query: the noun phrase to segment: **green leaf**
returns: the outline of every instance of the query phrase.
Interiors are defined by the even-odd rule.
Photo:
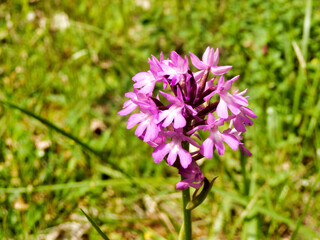
[[[88,216],[80,207],[80,209],[82,212],[90,222],[92,225],[103,239],[105,240],[109,240],[109,239],[101,230],[96,224],[90,216]]]
[[[184,240],[185,238],[184,223],[183,221],[179,232],[178,240]]]
[[[216,177],[210,182],[206,177],[204,180],[204,185],[202,191],[198,194],[197,195],[198,190],[197,189],[193,195],[192,200],[187,204],[186,208],[187,210],[191,210],[195,208],[201,204],[204,201],[211,189],[215,180],[218,178]]]

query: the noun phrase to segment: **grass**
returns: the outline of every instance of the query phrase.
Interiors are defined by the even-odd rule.
[[[283,0],[262,1],[258,0],[240,1],[93,1],[12,1],[0,2],[0,224],[0,239],[43,239],[54,233],[63,238],[73,234],[72,223],[85,230],[81,238],[98,239],[99,235],[92,227],[87,227],[88,221],[79,209],[83,209],[110,239],[177,239],[182,220],[180,193],[175,190],[178,174],[163,163],[155,164],[151,156],[152,149],[135,138],[133,130],[126,130],[126,118],[116,115],[125,100],[124,93],[131,90],[133,74],[148,69],[147,58],[152,54],[158,57],[161,51],[167,56],[172,49],[185,55],[190,51],[200,56],[207,46],[220,47],[220,65],[233,65],[230,76],[241,75],[237,85],[241,89],[247,88],[251,107],[258,117],[245,135],[246,146],[253,154],[251,158],[243,157],[229,149],[226,155],[207,160],[202,167],[209,180],[219,175],[205,202],[193,211],[194,239],[317,239],[320,234],[319,182],[320,174],[320,137],[319,132],[320,100],[319,96],[320,86],[320,3],[316,1]],[[68,19],[68,24],[64,30],[56,22],[59,17]]]

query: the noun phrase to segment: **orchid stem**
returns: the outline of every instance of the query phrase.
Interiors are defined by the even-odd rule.
[[[183,225],[184,223],[185,240],[192,240],[192,227],[191,214],[191,210],[186,209],[186,207],[188,203],[190,200],[190,191],[189,186],[187,189],[182,191],[183,206],[184,220]]]
[[[187,240],[192,240],[192,225],[191,214],[191,210],[188,210],[186,207],[187,205],[190,201],[190,189],[188,186],[188,188],[182,191],[183,208],[184,222],[183,220],[184,228],[184,239]],[[182,147],[187,151],[189,151],[189,144],[186,142],[182,142]],[[181,176],[182,181],[185,178]]]

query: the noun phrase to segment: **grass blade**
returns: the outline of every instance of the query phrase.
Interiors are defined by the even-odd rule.
[[[296,54],[298,60],[301,67],[304,72],[306,68],[306,61],[304,56],[300,48],[296,42],[297,41],[292,41],[292,45]]]
[[[301,226],[305,216],[308,210],[312,199],[315,191],[315,189],[320,179],[320,174],[318,173],[317,177],[312,187],[311,192],[308,199],[307,204],[306,202],[304,210],[303,212],[299,219],[298,219],[296,227],[291,237],[292,240],[296,239],[300,226]]]
[[[124,62],[119,61],[119,58],[108,48],[104,48],[104,52],[110,57],[119,70],[124,72],[128,75],[131,76],[135,75],[135,72],[134,72],[123,63]],[[107,39],[110,37],[108,33],[104,30],[93,25],[87,23],[83,23],[78,21],[70,21],[72,22],[70,23],[79,28],[81,28],[95,33],[98,34]]]
[[[260,213],[270,217],[277,221],[282,222],[286,224],[291,227],[295,227],[296,226],[296,222],[294,220],[287,218],[276,212],[272,210],[271,210],[257,204],[256,205],[252,207],[252,211],[256,211],[260,212]],[[235,202],[240,204],[244,206],[246,206],[249,204],[247,200],[240,196],[227,192],[224,190],[216,187],[212,187],[213,191],[231,199]],[[301,226],[301,230],[305,235],[308,239],[317,239],[318,235],[314,232],[308,228],[304,226]]]
[[[27,115],[39,121],[43,124],[52,129],[56,131],[80,145],[87,150],[96,155],[100,157],[102,153],[92,148],[87,144],[83,142],[78,138],[65,131],[61,128],[58,127],[49,121],[41,117],[36,115],[33,113],[14,104],[9,102],[0,100],[0,103],[14,109],[18,110]]]
[[[260,196],[263,192],[267,186],[268,185],[264,185],[264,186],[260,188],[260,189],[253,197],[247,205],[246,208],[240,215],[233,226],[231,230],[231,236],[234,237],[235,237],[236,231],[245,218],[250,212],[257,202]]]
[[[101,230],[96,224],[90,216],[88,216],[80,207],[80,209],[82,212],[86,217],[89,221],[99,234],[104,240],[109,240],[109,239]]]
[[[102,160],[106,158],[108,153],[106,152],[102,152],[95,149],[94,149],[87,144],[82,141],[78,138],[67,132],[61,128],[55,125],[49,121],[39,116],[38,116],[30,111],[22,108],[12,103],[6,101],[0,100],[0,103],[14,109],[18,110],[27,115],[39,121],[43,124],[59,133],[72,140],[88,151],[92,153],[98,157]],[[115,164],[111,162],[107,163],[112,167],[114,171],[118,171],[120,173],[117,175],[122,175],[128,178],[132,178],[129,175],[124,172]]]
[[[307,60],[308,46],[309,39],[310,33],[311,22],[312,4],[312,0],[307,0],[305,11],[304,26],[303,31],[302,48],[302,52],[305,59]]]
[[[299,72],[298,70],[297,82],[296,87],[294,92],[293,111],[294,116],[298,111],[299,106],[302,92],[303,90],[304,85],[307,80],[306,65],[306,61],[298,45],[294,40],[292,43],[292,44],[300,65]]]
[[[123,185],[128,184],[128,179],[112,179],[106,180],[92,182],[88,181],[78,182],[73,182],[64,184],[46,185],[34,187],[14,188],[0,188],[0,193],[25,193],[47,191],[53,191],[66,189],[79,188],[102,187],[107,186],[111,186],[115,187]],[[284,223],[293,228],[296,227],[296,223],[294,220],[287,218],[273,210],[267,208],[259,205],[260,204],[256,204],[252,207],[252,211],[256,210],[262,214],[270,217],[276,221]],[[219,194],[243,206],[248,206],[249,201],[242,197],[233,193],[228,192],[222,189],[213,186],[212,189],[214,192]],[[152,185],[162,185],[164,180],[165,179],[159,178],[134,178],[135,182],[140,183],[146,183]],[[301,225],[300,230],[306,236],[310,239],[317,239],[318,235],[306,226]],[[177,180],[177,178],[166,178],[166,182],[169,184],[174,184]]]
[[[41,192],[56,191],[70,189],[74,189],[78,188],[85,189],[96,187],[103,187],[108,186],[115,187],[119,187],[130,184],[130,180],[125,178],[118,178],[114,179],[102,180],[89,181],[85,181],[73,182],[58,184],[47,185],[33,186],[30,185],[26,187],[6,188],[0,188],[0,194],[4,193],[11,194],[26,193]],[[174,184],[177,179],[175,178],[156,178],[150,177],[152,178],[135,178],[133,179],[135,183],[140,185],[145,184],[149,185],[143,190],[150,189],[150,186],[154,186],[152,187],[163,185],[164,181],[169,184]]]

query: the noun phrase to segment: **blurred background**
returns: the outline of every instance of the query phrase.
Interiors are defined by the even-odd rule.
[[[208,179],[218,176],[213,188],[205,202],[193,211],[193,230],[195,239],[319,239],[320,231],[320,134],[319,130],[320,106],[320,1],[282,0],[226,0],[204,1],[106,0],[102,1],[30,0],[9,0],[0,2],[0,239],[100,239],[79,208],[88,213],[111,239],[176,239],[182,222],[181,193],[175,190],[175,183],[179,181],[177,171],[164,163],[154,164],[151,154],[153,149],[136,138],[133,130],[126,130],[126,118],[117,114],[125,100],[124,93],[132,90],[132,76],[138,72],[148,70],[147,58],[152,54],[158,57],[161,51],[168,57],[172,49],[183,55],[190,51],[201,57],[206,47],[211,46],[220,50],[220,65],[234,65],[226,77],[241,76],[235,85],[242,90],[248,87],[249,105],[258,117],[244,135],[246,147],[253,153],[252,157],[244,157],[228,148],[226,155],[206,160],[201,167]],[[135,184],[131,183],[127,176],[135,177]]]

